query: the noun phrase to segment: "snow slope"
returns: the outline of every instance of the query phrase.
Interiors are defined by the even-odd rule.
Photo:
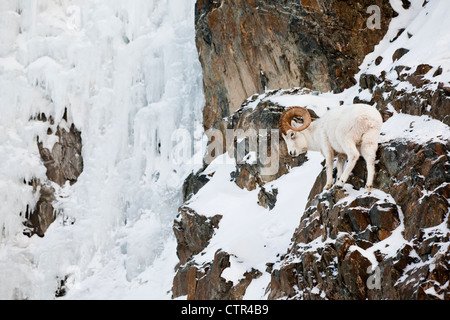
[[[361,72],[357,75],[358,79],[362,73],[366,73],[373,74],[378,76],[383,70],[389,73],[395,73],[394,67],[402,65],[410,67],[413,73],[417,66],[421,64],[428,64],[434,67],[425,76],[426,79],[431,79],[435,82],[450,83],[450,56],[449,52],[450,36],[448,32],[450,26],[450,22],[447,17],[450,9],[450,5],[448,1],[428,1],[410,0],[411,6],[407,9],[403,8],[402,1],[394,0],[390,0],[391,4],[395,11],[400,15],[392,20],[385,38],[376,47],[373,53],[367,55],[360,68]],[[398,48],[403,48],[411,50],[397,61],[392,62],[392,56]],[[440,65],[443,70],[442,74],[436,77],[432,78],[431,77]],[[384,58],[378,66],[373,62],[379,55]],[[397,37],[398,33],[400,29],[404,29],[403,33]]]
[[[181,198],[181,183],[196,163],[180,166],[172,160],[173,134],[178,130],[201,139],[201,109],[204,104],[201,69],[195,45],[194,20],[194,0],[101,0],[97,1],[17,0],[3,0],[0,4],[0,169],[0,299],[53,299],[60,281],[65,279],[68,292],[67,298],[99,299],[112,298],[167,298],[171,285],[173,267],[177,262],[172,226]],[[57,187],[58,200],[55,206],[62,212],[43,239],[22,236],[24,218],[18,214],[35,205],[38,196],[24,182],[36,178],[46,181],[45,168],[40,160],[36,138],[44,139],[47,128],[38,121],[29,121],[34,115],[42,113],[60,120],[67,106],[69,126],[72,122],[82,132],[84,171],[74,186]],[[63,222],[76,221],[72,226]],[[43,141],[50,147],[53,141]]]

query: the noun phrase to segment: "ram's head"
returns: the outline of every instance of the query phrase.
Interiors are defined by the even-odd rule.
[[[282,135],[287,145],[288,151],[291,156],[296,157],[307,152],[308,148],[307,140],[304,135],[304,131],[309,128],[313,120],[310,114],[306,108],[300,107],[293,107],[285,111],[282,116],[280,120],[280,126],[282,133]]]

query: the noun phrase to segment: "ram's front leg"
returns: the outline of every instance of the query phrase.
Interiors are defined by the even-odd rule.
[[[332,188],[333,184],[333,172],[334,158],[334,154],[333,150],[329,149],[328,150],[324,150],[323,154],[324,154],[326,162],[326,175],[327,181],[325,186],[324,191],[329,190]]]

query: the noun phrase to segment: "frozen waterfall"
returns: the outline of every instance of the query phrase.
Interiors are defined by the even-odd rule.
[[[174,143],[173,134],[177,129],[189,133],[193,144],[202,145],[202,108],[204,104],[201,69],[195,45],[194,12],[195,0],[1,0],[0,9],[0,200],[0,299],[53,299],[62,281],[68,289],[66,298],[79,299],[169,299],[174,267],[177,261],[172,225],[181,201],[181,186],[185,177],[200,164],[193,161],[183,164],[171,160]],[[36,138],[44,139],[46,129],[41,122],[32,120],[34,115],[44,113],[56,119],[62,118],[67,107],[67,122],[82,132],[84,170],[76,184],[57,188],[58,217],[43,238],[22,235],[24,217],[18,214],[37,204],[37,194],[24,182],[33,179],[46,180],[46,170],[40,158]],[[43,141],[50,146],[55,141]]]

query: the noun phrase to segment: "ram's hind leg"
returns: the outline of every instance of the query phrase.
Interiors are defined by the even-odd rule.
[[[336,186],[341,187],[343,187],[347,181],[360,156],[359,152],[354,144],[349,143],[348,145],[347,143],[348,149],[346,152],[348,162],[341,176],[338,180],[336,184]]]
[[[337,172],[336,181],[339,181],[343,173],[344,168],[347,158],[345,154],[339,154],[337,160]]]
[[[366,189],[369,194],[370,194],[373,188],[374,179],[375,175],[375,166],[376,154],[378,147],[378,143],[373,143],[374,139],[368,139],[367,138],[368,142],[364,141],[362,142],[360,150],[361,150],[361,154],[362,156],[365,160],[367,168],[367,178]]]

